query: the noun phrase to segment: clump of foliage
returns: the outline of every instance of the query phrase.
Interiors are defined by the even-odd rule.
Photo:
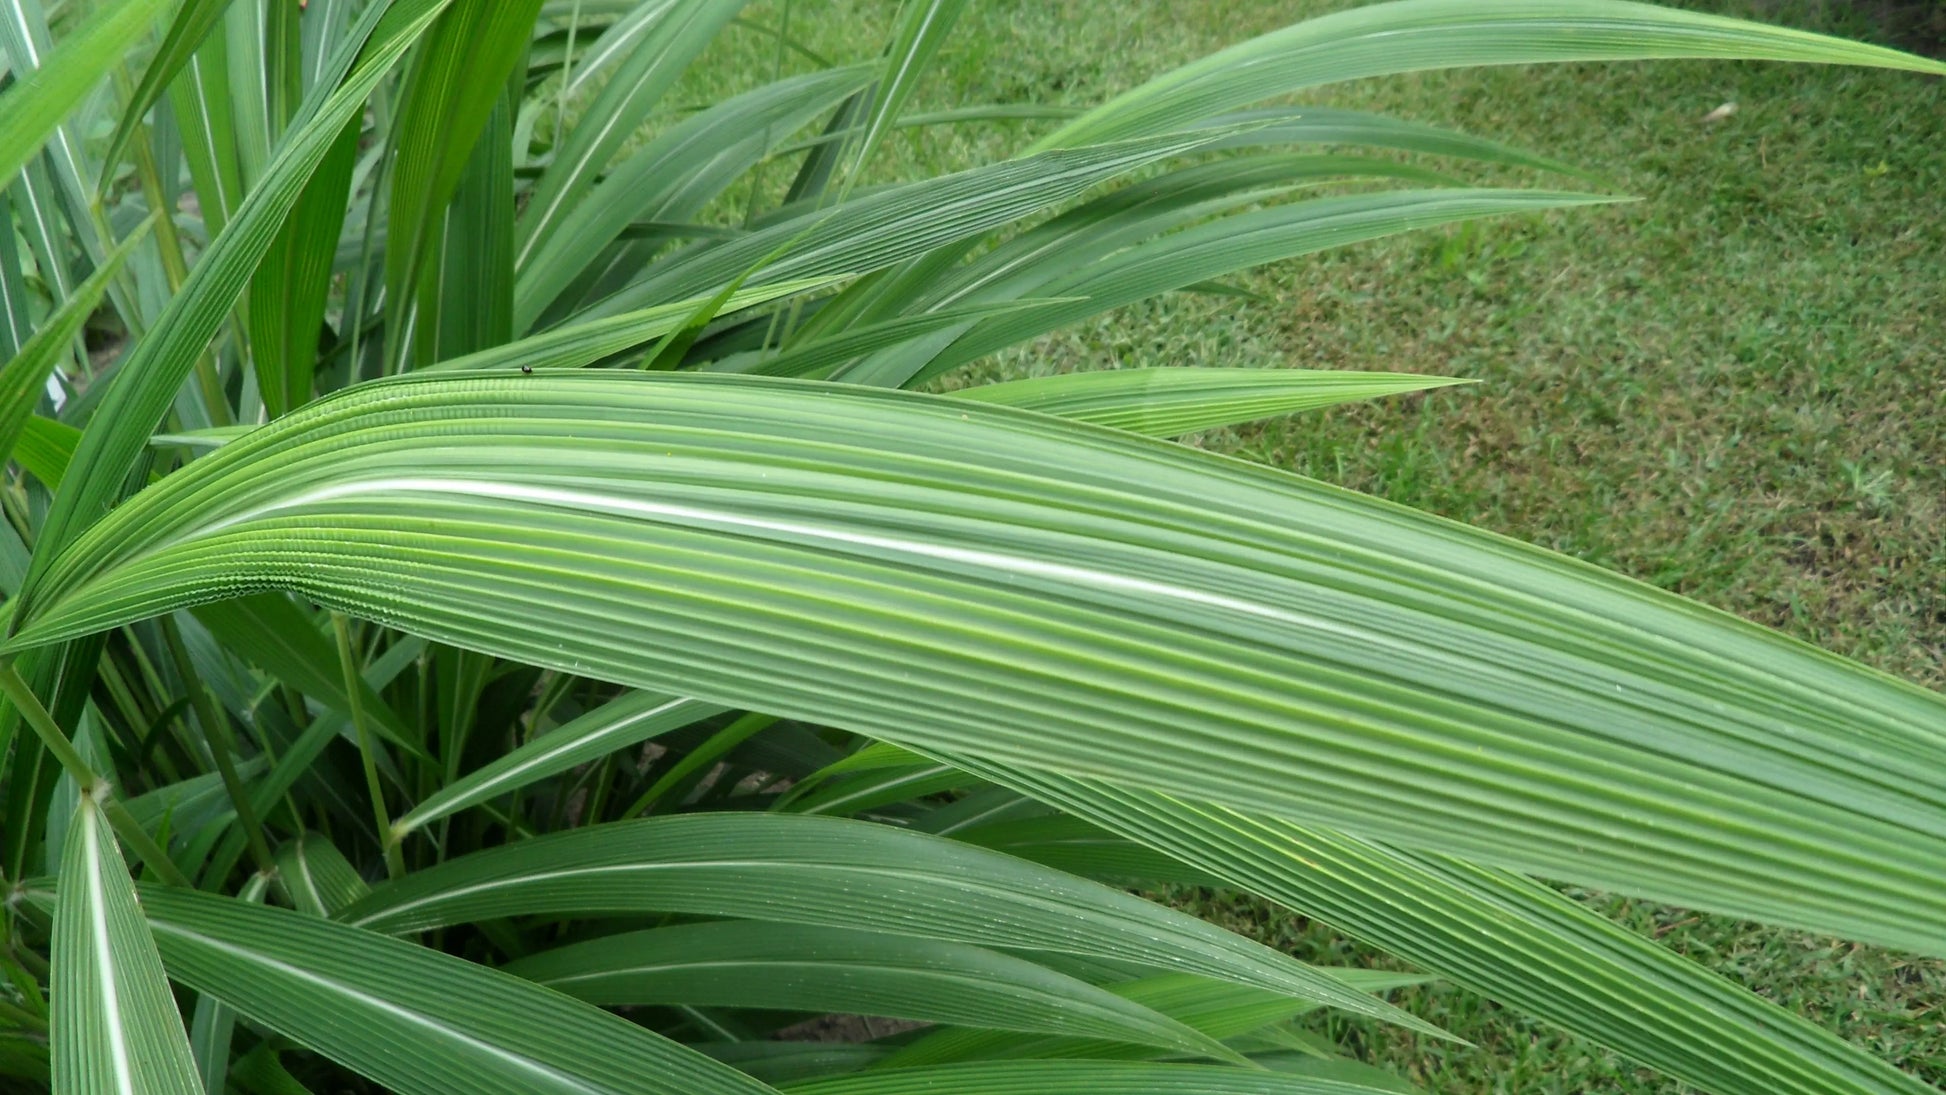
[[[10,0],[0,112],[0,339],[0,446],[20,472],[0,495],[5,933],[0,1076],[61,1091],[754,1092],[1352,1092],[1401,1086],[1290,1025],[1328,1007],[1439,1034],[1373,995],[1412,977],[1308,966],[1121,888],[1206,883],[1255,893],[1698,1087],[1721,1093],[1924,1092],[1926,1085],[1531,880],[1550,877],[1934,955],[1946,953],[1946,702],[1935,694],[1576,561],[1308,480],[1168,443],[1192,431],[1450,382],[1403,374],[1173,368],[1079,374],[920,394],[953,369],[1081,318],[1256,265],[1414,229],[1613,201],[1598,190],[1469,188],[1425,157],[1587,180],[1550,159],[1427,126],[1291,100],[1334,82],[1444,66],[1662,57],[1746,58],[1946,70],[1878,47],[1678,11],[1588,0],[1407,0],[1327,16],[1235,46],[1085,111],[999,103],[916,115],[911,98],[964,1],[910,0],[878,58],[834,66],[795,46],[788,2],[756,20],[741,0],[317,0],[310,4],[141,0],[61,11]],[[940,178],[885,183],[870,168],[895,127],[1052,120],[1018,155]],[[674,98],[714,43],[741,34],[776,43],[769,81],[699,107]],[[837,1043],[777,1038],[831,1013],[904,1019],[897,1032]],[[128,337],[111,361],[82,354],[89,319],[105,308]]]

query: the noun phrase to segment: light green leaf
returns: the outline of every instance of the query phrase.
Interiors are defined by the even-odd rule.
[[[68,1095],[201,1095],[202,1087],[192,1060],[189,1043],[119,848],[95,799],[85,792],[65,841],[52,945],[51,1050],[55,1090]]]
[[[841,928],[721,920],[605,936],[523,958],[504,967],[509,972],[599,1005],[685,1005],[834,1012],[1151,1045],[1191,1055],[1235,1059],[1221,1044],[1157,1012],[1085,982],[1013,956],[962,944]]]
[[[599,186],[599,200],[581,201],[561,215],[557,226],[534,241],[520,266],[516,286],[516,330],[526,330],[573,283],[592,280],[600,253],[634,223],[686,220],[738,179],[772,147],[870,80],[871,70],[866,65],[819,71],[783,80],[726,100],[673,125],[607,173]]]
[[[1171,130],[1256,102],[1329,83],[1422,70],[1487,65],[1664,58],[1734,58],[1873,66],[1946,74],[1946,63],[1856,42],[1712,15],[1615,0],[1397,0],[1333,13],[1266,34],[1169,72],[1092,110],[1036,142],[1033,151],[1070,147]]]
[[[464,777],[449,782],[408,813],[393,821],[393,833],[403,836],[434,821],[551,776],[724,711],[723,707],[693,700],[633,690],[514,749]]]
[[[512,915],[674,912],[862,929],[973,945],[1090,954],[1214,977],[1330,1004],[1437,1034],[1436,1029],[1361,994],[1293,959],[1172,910],[1094,883],[939,837],[846,819],[733,812],[677,815],[590,827],[469,854],[387,883],[341,914],[342,920],[374,931],[399,932]]]
[[[1310,409],[1457,384],[1468,381],[1406,374],[1282,369],[1227,369],[1186,367],[1094,371],[1020,380],[954,391],[959,398],[1014,406],[1153,436],[1169,437]]]
[[[1082,1061],[1029,1061],[954,1065],[927,1068],[875,1070],[787,1085],[790,1095],[933,1095],[946,1091],[956,1095],[1362,1095],[1385,1090],[1341,1081],[1317,1079],[1256,1070],[1203,1065]]]
[[[784,279],[864,273],[881,269],[951,243],[971,239],[1072,198],[1109,179],[1195,149],[1217,138],[1215,133],[1161,137],[1019,159],[872,192],[827,209],[791,207],[790,215],[727,243],[705,242],[680,251],[658,264],[641,280],[584,311],[584,317],[601,317],[678,297],[698,297],[748,273],[752,287]]]
[[[1921,1095],[1928,1086],[1845,1041],[1649,939],[1642,938],[1540,884],[1504,871],[1470,865],[1450,857],[1403,852],[1340,834],[1151,794],[1120,791],[1094,781],[1074,780],[975,763],[972,768],[1169,854],[1215,877],[1216,883],[1268,897],[1493,999],[1597,1042],[1696,1087],[1723,1095]]]
[[[0,370],[0,462],[11,456],[17,441],[42,396],[50,373],[71,354],[75,339],[99,305],[110,283],[119,273],[126,258],[147,235],[151,221],[145,221],[110,253],[108,262],[97,269]]]
[[[328,918],[369,894],[371,888],[352,865],[329,839],[318,833],[306,832],[281,846],[276,853],[277,871],[276,880],[284,896],[297,911]]]
[[[90,18],[62,37],[58,45],[31,71],[15,73],[13,85],[0,93],[0,186],[7,186],[67,116],[124,57],[169,6],[172,0],[126,0],[98,8]]]
[[[113,181],[113,174],[132,136],[144,117],[214,29],[231,0],[184,0],[168,27],[161,44],[145,69],[141,80],[125,105],[116,128],[102,157],[104,175],[96,188],[105,194]]]
[[[1230,1040],[1317,1010],[1317,1004],[1189,974],[1170,974],[1106,984],[1105,991],[1168,1016],[1214,1039]],[[953,1029],[926,1033],[899,1047],[883,1060],[882,1068],[908,1068],[965,1061],[1034,1058],[1095,1059],[1144,1059],[1162,1056],[1151,1048],[1107,1041],[1061,1037],[1026,1038],[993,1031]],[[1368,992],[1379,992],[1428,981],[1422,976],[1349,968],[1334,968],[1329,971],[1340,980]]]
[[[852,730],[899,744],[1147,788],[1563,879],[1921,951],[1946,953],[1946,906],[1936,899],[1946,851],[1946,698],[1644,585],[1548,552],[1287,474],[1017,409],[875,389],[726,376],[561,374],[367,384],[303,410],[172,473],[48,563],[42,589],[18,598],[12,650],[91,633],[183,604],[275,585],[440,641],[633,686]]]
[[[399,372],[434,361],[440,316],[421,314],[421,279],[437,278],[447,208],[506,83],[531,38],[540,0],[455,0],[425,37],[424,47],[416,53],[392,132],[396,152],[391,166],[385,257],[388,371]]]
[[[516,267],[521,269],[559,229],[571,209],[590,198],[602,170],[690,64],[749,0],[663,0],[642,5],[598,43],[588,71],[612,58],[614,71],[576,125],[560,144],[553,160],[534,187],[532,196],[520,220]],[[719,286],[713,284],[682,295],[691,296]]]
[[[1073,298],[1074,303],[992,317],[976,326],[909,376],[902,369],[846,371],[837,378],[858,383],[903,384],[920,382],[985,355],[1116,307],[1259,265],[1406,232],[1481,218],[1612,202],[1622,199],[1571,192],[1443,189],[1387,192],[1310,200],[1219,218],[1136,244],[1101,260],[1049,280],[1033,279],[1034,295]]]
[[[709,298],[689,298],[603,319],[577,322],[430,366],[428,372],[478,371],[523,366],[535,369],[577,368],[646,344],[681,328]],[[831,285],[838,277],[831,276],[780,282],[736,291],[723,303],[721,311],[726,314],[784,297]]]
[[[243,201],[232,223],[211,244],[147,336],[140,340],[121,365],[73,458],[81,469],[74,488],[59,493],[36,542],[44,559],[104,513],[120,495],[123,480],[195,362],[231,310],[314,171],[372,90],[449,0],[398,0],[374,5],[367,13],[375,27],[361,61],[343,84],[316,99],[316,108],[300,114],[302,121],[279,146],[270,170]],[[38,574],[31,569],[21,597],[29,596]]]
[[[419,946],[289,910],[263,907],[184,890],[145,889],[141,901],[171,977],[221,1000],[245,1018],[269,1028],[402,1095],[445,1095],[457,1091],[490,1095],[762,1095],[772,1089],[628,1021],[501,972]]]

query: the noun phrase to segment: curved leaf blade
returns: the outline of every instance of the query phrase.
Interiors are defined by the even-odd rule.
[[[1299,411],[1470,382],[1466,380],[1405,374],[1293,369],[1232,369],[1184,367],[1092,371],[1034,378],[968,388],[951,393],[959,398],[1008,405],[1156,437],[1171,437]]]
[[[76,1095],[202,1095],[187,1036],[119,849],[96,801],[85,793],[65,841],[53,937],[50,1035],[54,1090]]]
[[[1235,1057],[1219,1043],[1151,1009],[1074,978],[1020,958],[964,944],[841,928],[742,921],[717,921],[605,936],[523,958],[504,967],[509,972],[599,1005],[677,1004],[866,1015],[993,1029],[1151,1045],[1198,1056]]]
[[[1716,1095],[1922,1095],[1927,1085],[1816,1025],[1527,878],[1441,856],[1400,851],[1345,835],[1157,795],[977,763],[969,768],[1085,817],[1214,876],[1214,884],[1238,887],[1298,910],[1481,994],[1599,1043]]]
[[[142,903],[170,976],[224,1002],[241,1014],[403,1095],[439,1095],[458,1090],[493,1095],[606,1095],[763,1095],[774,1090],[640,1026],[507,974],[415,945],[304,914],[175,889],[146,889]]]
[[[791,1095],[931,1095],[940,1091],[958,1095],[1360,1095],[1389,1090],[1360,1084],[1220,1066],[1084,1061],[1025,1061],[870,1071],[788,1085]]]
[[[864,929],[972,945],[1090,954],[1191,972],[1315,1000],[1435,1034],[1437,1029],[1361,994],[1295,960],[1195,919],[1113,889],[958,842],[872,823],[815,816],[729,812],[663,816],[563,832],[463,856],[390,882],[340,914],[345,921],[374,931],[399,932],[511,915],[670,912]]]
[[[85,23],[63,36],[58,46],[34,70],[17,74],[13,85],[0,94],[0,188],[12,183],[16,175],[69,114],[108,72],[121,62],[138,39],[147,32],[173,0],[126,0],[100,8]]]
[[[1946,952],[1946,787],[1945,698],[1687,601],[1554,554],[1300,478],[1026,411],[876,389],[709,375],[556,375],[367,384],[230,443],[144,492],[50,563],[40,599],[18,604],[12,650],[88,633],[176,606],[272,584],[460,646],[721,704],[844,727],[900,744],[1153,789],[1541,874],[1932,953]]]
[[[454,813],[657,736],[723,712],[725,708],[695,700],[633,690],[522,745],[469,774],[446,784],[409,812],[393,821],[393,832],[401,836]]]
[[[1871,66],[1946,74],[1946,64],[1893,50],[1785,28],[1623,0],[1398,0],[1341,11],[1274,31],[1169,72],[1086,113],[1035,143],[1034,152],[1172,130],[1252,103],[1329,83],[1429,69],[1532,63],[1676,58],[1769,60]]]

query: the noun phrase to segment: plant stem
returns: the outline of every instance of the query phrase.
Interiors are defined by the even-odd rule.
[[[248,848],[259,871],[267,874],[275,871],[275,863],[254,807],[234,764],[235,743],[225,716],[211,701],[211,696],[195,671],[173,617],[164,616],[158,622],[167,646],[203,731],[205,744],[212,756],[237,815],[237,821],[243,828]]]
[[[96,798],[117,835],[169,885],[191,887],[191,882],[165,851],[111,794],[108,782],[95,772],[59,727],[10,660],[0,663],[0,692],[13,702],[48,750],[76,781],[83,794]]]
[[[385,805],[376,763],[374,747],[362,700],[362,680],[354,660],[347,621],[341,613],[334,610],[331,614],[350,711],[360,749],[365,776],[389,877],[396,878],[405,874],[401,850]]]
[[[106,818],[115,832],[167,885],[184,888],[194,888],[193,883],[168,854],[139,823],[120,801],[109,795],[103,795],[97,800]]]
[[[100,779],[42,705],[25,680],[20,677],[11,660],[0,662],[0,692],[15,704],[22,717],[41,739],[46,748],[77,782],[85,793],[91,793]]]

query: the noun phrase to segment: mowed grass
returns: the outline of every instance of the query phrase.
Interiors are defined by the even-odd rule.
[[[1110,314],[975,367],[972,379],[1111,367],[1233,365],[1412,371],[1476,378],[1480,385],[1210,434],[1193,443],[1332,481],[1558,549],[1674,590],[1935,688],[1946,685],[1946,106],[1946,81],[1877,72],[1775,65],[1686,62],[1500,69],[1417,75],[1328,90],[1319,100],[1436,122],[1529,147],[1596,171],[1640,203],[1428,233],[1277,266],[1233,279],[1260,299],[1182,294]],[[981,0],[964,19],[923,105],[1033,101],[1087,104],[1245,36],[1344,5],[1294,0]],[[1936,1084],[1946,1082],[1946,964],[1617,898],[1589,897],[1611,915]],[[1674,1092],[1685,1088],[1448,985],[1402,993],[1399,1002],[1476,1044],[1470,1050],[1348,1020],[1325,1028],[1351,1051],[1439,1093]],[[1383,965],[1384,958],[1278,909],[1229,895],[1183,895],[1194,911],[1313,960]],[[880,173],[908,178],[982,162],[1020,147],[1034,128],[1023,124],[906,133],[887,145]],[[795,3],[792,30],[829,56],[868,57],[883,39],[887,2]],[[1878,31],[1851,3],[1710,3],[1712,9],[1868,39]],[[753,35],[717,74],[765,64],[768,47]],[[1540,177],[1474,172],[1496,184],[1587,185]],[[780,0],[751,12],[773,23],[785,8]]]

